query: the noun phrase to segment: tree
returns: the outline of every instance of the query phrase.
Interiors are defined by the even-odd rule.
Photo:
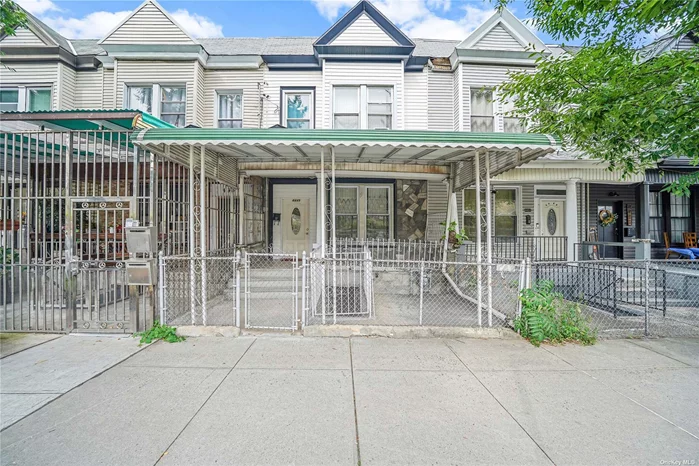
[[[0,0],[0,35],[6,35],[13,36],[16,34],[16,30],[20,28],[26,28],[28,25],[27,15],[22,9],[18,7],[14,1],[10,0]]]
[[[556,57],[537,56],[537,73],[512,72],[510,81],[500,87],[503,100],[512,102],[514,115],[522,115],[533,131],[556,135],[563,141],[564,147],[580,149],[592,157],[609,162],[610,166],[627,174],[641,171],[668,157],[688,157],[692,165],[699,165],[699,45],[688,51],[667,51],[656,53],[664,42],[699,31],[699,3],[695,0],[526,0],[538,28],[560,41],[582,40],[582,46],[577,52]],[[689,195],[689,186],[699,180],[699,173],[687,176],[665,188],[677,194]],[[513,0],[498,0],[501,8]]]

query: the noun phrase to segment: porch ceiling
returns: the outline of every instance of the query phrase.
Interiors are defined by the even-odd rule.
[[[423,131],[367,130],[294,130],[282,128],[258,129],[185,129],[147,129],[133,135],[133,142],[149,150],[164,153],[167,146],[170,153],[189,151],[190,146],[205,147],[225,156],[235,157],[241,162],[320,162],[322,148],[334,148],[336,162],[445,165],[471,158],[477,153],[487,151],[491,153],[491,158],[503,162],[497,166],[499,173],[557,150],[559,144],[552,137],[540,134],[448,132]],[[326,149],[325,160],[330,161],[330,152]]]

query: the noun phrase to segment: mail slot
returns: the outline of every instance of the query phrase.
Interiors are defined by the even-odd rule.
[[[130,259],[126,261],[126,269],[128,285],[138,285],[147,286],[155,284],[155,259]]]
[[[135,253],[152,254],[156,252],[157,248],[156,228],[153,226],[129,227],[125,228],[126,240],[127,249],[129,253]]]

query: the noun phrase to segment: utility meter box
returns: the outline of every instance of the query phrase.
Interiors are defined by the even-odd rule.
[[[128,285],[136,285],[147,286],[154,285],[156,281],[155,259],[130,259],[126,261],[126,272]]]
[[[157,250],[157,246],[156,227],[152,226],[135,226],[125,228],[127,251],[131,253],[154,254]]]

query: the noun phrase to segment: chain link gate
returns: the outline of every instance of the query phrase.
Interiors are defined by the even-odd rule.
[[[296,330],[298,325],[299,275],[299,260],[296,254],[248,253],[243,257],[244,275],[244,290],[245,328],[290,330]]]

